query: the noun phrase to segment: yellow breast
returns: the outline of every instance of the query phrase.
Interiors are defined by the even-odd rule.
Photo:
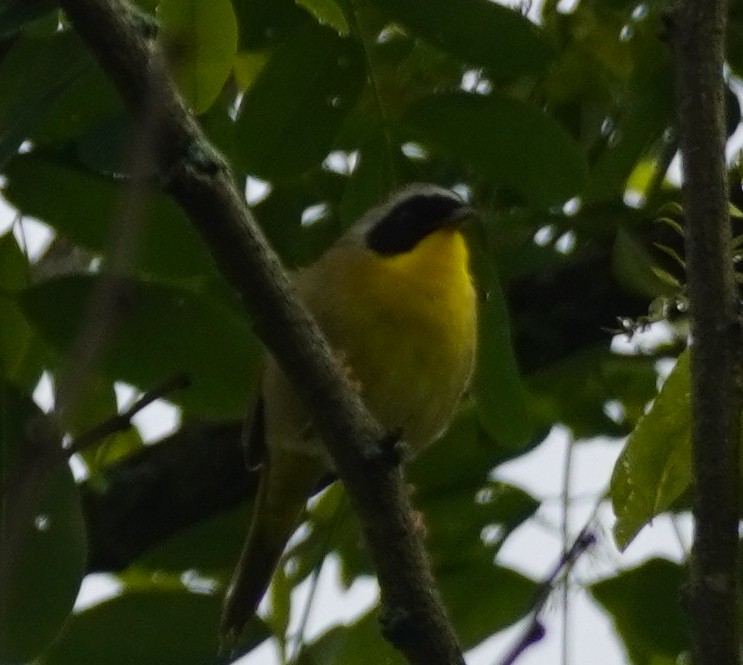
[[[359,246],[336,246],[300,276],[300,293],[323,328],[331,343],[347,361],[369,409],[390,430],[402,429],[406,440],[416,451],[441,434],[471,377],[476,347],[476,298],[469,270],[466,243],[459,230],[445,228],[427,236],[411,252],[385,257]]]

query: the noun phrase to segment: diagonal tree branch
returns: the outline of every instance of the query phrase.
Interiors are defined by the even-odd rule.
[[[741,331],[739,305],[732,264],[732,235],[728,217],[723,90],[724,43],[727,7],[725,0],[680,0],[670,21],[674,49],[679,135],[684,176],[683,200],[686,219],[686,253],[692,341],[691,352],[692,390],[692,443],[695,531],[687,596],[692,633],[693,660],[696,665],[731,665],[739,663],[738,597],[738,495],[741,394]]]
[[[158,129],[157,165],[165,185],[196,227],[222,271],[236,289],[262,337],[307,404],[335,462],[360,520],[375,564],[388,617],[387,633],[411,662],[426,665],[464,663],[461,652],[434,585],[432,573],[414,524],[398,464],[391,463],[381,447],[386,435],[365,410],[359,398],[341,374],[316,324],[296,300],[284,271],[258,229],[221,158],[208,143],[175,89],[151,40],[151,26],[135,9],[117,0],[61,0],[61,6],[112,80],[134,115],[142,114],[142,100],[152,98],[151,85],[156,87],[162,121]]]

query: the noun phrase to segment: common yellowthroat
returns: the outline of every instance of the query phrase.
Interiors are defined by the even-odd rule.
[[[451,191],[431,184],[415,184],[405,187],[369,211],[314,263],[295,274],[298,294],[315,317],[352,378],[371,413],[391,432],[399,432],[413,454],[443,434],[472,375],[477,337],[477,308],[466,243],[460,226],[474,211]],[[313,429],[308,413],[274,359],[268,358],[260,396],[245,436],[249,463],[261,469],[252,523],[225,600],[221,630],[227,641],[236,639],[263,596],[288,539],[299,524],[308,498],[332,469],[332,463]]]

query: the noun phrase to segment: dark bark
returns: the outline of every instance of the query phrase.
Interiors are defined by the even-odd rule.
[[[724,156],[725,140],[723,68],[727,3],[723,0],[681,0],[669,20],[674,51],[679,134],[684,178],[683,199],[686,222],[686,262],[692,340],[691,355],[692,387],[692,453],[695,529],[686,602],[691,627],[693,660],[696,665],[733,665],[739,663],[738,562],[738,484],[739,472],[741,332],[738,301],[732,265],[732,236],[728,215],[727,188]]]

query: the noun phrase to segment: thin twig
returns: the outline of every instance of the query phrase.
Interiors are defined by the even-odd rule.
[[[88,430],[76,438],[66,447],[56,446],[33,457],[28,464],[17,470],[9,480],[0,485],[0,499],[7,494],[14,494],[19,487],[23,485],[31,472],[45,472],[57,465],[67,461],[75,454],[92,447],[111,435],[125,431],[132,427],[132,418],[153,402],[163,398],[175,391],[186,388],[190,383],[190,379],[185,374],[178,374],[168,379],[158,386],[142,395],[129,409],[113,416]]]
[[[71,444],[62,449],[62,458],[67,459],[73,455],[93,446],[112,434],[125,431],[132,427],[132,418],[152,403],[178,390],[188,388],[190,384],[190,378],[184,374],[177,374],[153,389],[145,393],[138,399],[125,411],[114,416],[77,437]]]
[[[595,543],[595,537],[588,524],[578,535],[569,549],[565,551],[551,573],[540,585],[536,595],[529,623],[521,636],[504,658],[500,661],[500,665],[512,665],[527,648],[541,640],[546,632],[541,620],[541,614],[548,599],[555,588],[559,576],[566,570],[573,566],[577,559]]]
[[[574,448],[574,438],[569,433],[566,443],[566,450],[563,473],[563,484],[561,501],[562,515],[561,531],[563,551],[568,551],[570,532],[570,515],[571,495],[570,490]],[[568,608],[569,594],[568,584],[563,584],[561,601],[562,605],[561,665],[568,665],[569,641],[569,612]],[[570,574],[570,567],[566,565],[566,576]]]

